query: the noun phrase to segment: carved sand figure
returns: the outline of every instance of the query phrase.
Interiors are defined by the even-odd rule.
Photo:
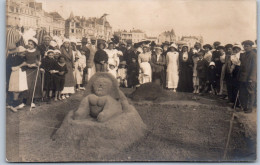
[[[69,149],[74,149],[84,155],[88,153],[97,155],[100,157],[104,156],[108,154],[113,154],[127,147],[145,135],[146,126],[133,106],[129,104],[127,99],[123,93],[118,87],[117,80],[109,73],[96,73],[90,80],[87,86],[86,95],[81,102],[78,109],[74,111],[70,111],[60,127],[54,136],[55,140],[63,146]]]

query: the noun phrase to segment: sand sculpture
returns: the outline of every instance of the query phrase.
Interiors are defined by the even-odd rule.
[[[61,126],[57,131],[54,137],[56,141],[61,143],[65,147],[72,149],[77,149],[79,152],[96,154],[100,156],[103,156],[109,153],[112,154],[117,152],[127,147],[145,135],[146,126],[143,122],[140,116],[133,106],[129,104],[127,99],[123,93],[118,87],[116,79],[110,73],[96,73],[90,80],[87,86],[86,95],[81,102],[78,109],[74,111],[70,111],[64,120]]]

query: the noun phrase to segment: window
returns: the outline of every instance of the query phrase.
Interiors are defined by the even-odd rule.
[[[71,33],[74,33],[74,29],[71,29]]]
[[[19,9],[17,7],[16,10],[17,14],[19,11]]]
[[[14,11],[14,7],[12,6],[10,6],[10,9],[13,13]]]

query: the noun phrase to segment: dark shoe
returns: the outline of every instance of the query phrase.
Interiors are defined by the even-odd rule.
[[[252,109],[246,109],[245,108],[244,113],[251,113],[252,111]]]

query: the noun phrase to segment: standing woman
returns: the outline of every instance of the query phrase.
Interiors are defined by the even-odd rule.
[[[150,63],[151,61],[151,52],[147,51],[149,50],[149,46],[148,45],[144,45],[143,48],[143,52],[140,54],[139,54],[138,58],[138,62],[141,70],[141,75],[140,80],[141,78],[140,84],[149,83],[147,82],[152,82],[152,71]]]
[[[65,82],[63,91],[61,93],[63,94],[62,99],[70,98],[69,97],[69,95],[75,93],[75,91],[74,87],[76,84],[73,73],[75,67],[74,66],[74,61],[73,56],[72,49],[70,45],[70,40],[66,39],[65,38],[62,46],[61,49],[61,57],[62,55],[65,59],[65,61],[67,68],[68,72],[67,73],[65,76]]]
[[[34,99],[38,99],[42,98],[41,76],[41,75],[39,72],[39,67],[41,63],[41,54],[39,50],[37,48],[38,41],[36,38],[32,38],[28,40],[28,48],[26,53],[25,54],[25,61],[27,64],[26,72],[27,78],[28,92],[26,104],[29,105],[30,105],[34,108],[35,106],[33,98]]]
[[[174,91],[175,93],[178,86],[179,78],[179,70],[178,72],[179,66],[179,53],[177,51],[177,45],[173,43],[173,44],[169,46],[170,51],[167,53],[166,58],[167,72],[167,76],[166,80],[167,82],[166,87],[168,87],[168,89],[173,89],[173,93]]]
[[[192,92],[193,90],[193,80],[192,82],[193,72],[192,59],[191,55],[188,50],[188,46],[186,45],[184,45],[181,50],[179,57],[179,69],[180,73],[179,74],[179,78],[178,91],[183,92]]]

